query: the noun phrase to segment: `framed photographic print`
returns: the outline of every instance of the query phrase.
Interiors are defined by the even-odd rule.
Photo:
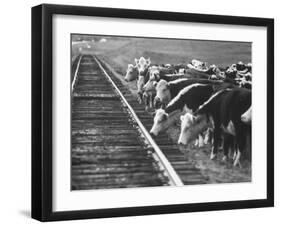
[[[193,14],[184,13],[42,4],[32,8],[32,217],[41,221],[47,221],[156,214],[248,208],[269,207],[274,205],[274,23],[273,19]]]

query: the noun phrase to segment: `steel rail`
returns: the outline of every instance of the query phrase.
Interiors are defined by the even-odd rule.
[[[72,91],[71,89],[72,93],[75,85],[76,79],[77,81],[78,68],[79,70],[81,60],[83,55],[81,55],[78,61],[74,76],[71,87]]]
[[[108,74],[104,68],[100,63],[96,56],[93,56],[95,60],[104,73],[105,75],[112,84],[118,94],[121,98],[125,105],[128,109],[130,113],[133,117],[135,121],[138,125],[143,135],[155,151],[154,155],[153,155],[157,162],[161,164],[158,164],[162,170],[164,170],[166,174],[169,179],[170,185],[180,186],[184,185],[182,181],[170,163],[156,143],[146,129],[136,114],[133,109],[127,101],[126,99],[115,83]]]

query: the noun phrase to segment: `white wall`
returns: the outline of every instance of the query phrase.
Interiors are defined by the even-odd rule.
[[[0,189],[0,225],[37,225],[37,221],[30,219],[30,181],[31,131],[30,127],[31,89],[30,65],[31,33],[31,22],[30,7],[42,2],[37,0],[21,1],[10,1],[2,1],[1,8],[1,33],[0,37],[1,49],[1,85],[0,94],[1,100],[1,121],[0,172],[1,176]],[[239,0],[229,2],[217,0],[207,1],[208,0],[192,1],[184,0],[162,1],[141,0],[137,1],[96,0],[94,1],[71,0],[67,1],[48,1],[48,3],[81,5],[111,7],[132,8],[199,13],[221,14],[242,16],[269,17],[275,18],[275,60],[276,64],[275,77],[275,84],[281,84],[279,63],[281,59],[280,55],[281,23],[280,7],[277,1],[269,0],[260,2]],[[274,225],[280,219],[279,215],[281,210],[280,185],[280,165],[276,165],[275,169],[276,187],[276,208],[270,208],[227,211],[196,213],[161,215],[90,220],[55,223],[62,225],[128,225],[188,225],[214,225],[234,225],[241,224],[264,225],[270,222]],[[281,138],[280,123],[280,118],[276,117],[275,122],[276,133],[275,140],[275,159],[280,159]],[[281,111],[280,99],[281,91],[276,88],[275,97],[276,108],[275,115],[280,115]]]

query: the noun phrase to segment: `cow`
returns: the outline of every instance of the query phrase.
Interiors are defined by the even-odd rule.
[[[132,64],[128,64],[128,66],[124,80],[128,82],[131,81],[136,80],[138,77],[138,72],[139,74],[137,66]]]
[[[233,136],[237,145],[237,151],[233,165],[240,165],[240,160],[241,154],[246,148],[247,137],[251,131],[249,126],[241,121],[241,116],[251,105],[251,91],[243,88],[235,88],[229,89],[220,90],[214,94],[192,114],[186,113],[184,117],[182,117],[181,132],[178,143],[188,143],[195,139],[197,135],[207,127],[214,127],[214,140],[210,158],[212,159],[216,156],[218,149],[218,145],[221,139],[221,134],[226,133]],[[226,150],[224,150],[224,155],[226,155]]]
[[[249,63],[246,65],[247,71],[248,72],[252,73],[252,63]]]
[[[252,82],[246,79],[248,78],[244,77],[241,77],[243,78],[236,78],[235,80],[235,84],[240,87],[250,89],[252,89]]]
[[[182,89],[192,84],[196,83],[207,84],[222,85],[230,87],[230,86],[233,87],[233,85],[228,83],[224,83],[221,81],[216,81],[205,79],[199,79],[193,78],[189,79],[185,78],[181,78],[183,79],[178,79],[174,81],[168,82],[164,80],[160,80],[157,84],[154,83],[156,91],[156,95],[154,100],[154,104],[156,107],[160,105],[165,105],[170,102],[170,100],[174,98]]]
[[[207,63],[205,62],[200,61],[195,59],[193,59],[189,65],[188,63],[188,67],[190,68],[194,68],[200,70],[206,70],[207,68]]]
[[[237,71],[235,67],[234,69],[232,64],[232,68],[228,68],[224,73],[224,77],[227,79],[230,79],[234,80],[237,76]]]
[[[146,59],[143,57],[139,58],[141,59],[135,59],[135,62],[138,70],[139,76],[145,76],[146,72],[147,74],[148,67],[149,67],[151,63],[150,58]]]
[[[177,80],[178,79],[191,77],[189,75],[181,74],[156,74],[152,72],[150,75],[148,80],[143,87],[143,90],[147,92],[150,91],[155,91],[155,87],[158,81],[159,82],[160,80],[164,80],[168,82]]]
[[[138,96],[140,104],[142,102],[142,98],[143,92],[142,90],[144,85],[147,81],[148,80],[147,76],[149,72],[149,68],[151,63],[150,58],[146,59],[143,57],[142,57],[138,60],[139,59],[135,59],[135,61],[138,71],[137,89]]]
[[[252,118],[252,105],[246,112],[241,115],[241,121],[248,124],[251,124]]]
[[[242,72],[246,70],[247,70],[247,68],[245,64],[241,61],[240,61],[236,64],[236,68],[238,71],[242,71]]]
[[[187,86],[180,91],[168,104],[165,109],[157,109],[154,118],[154,123],[150,131],[153,136],[157,136],[161,132],[165,130],[173,124],[179,117],[183,112],[193,112],[211,96],[214,91],[213,85],[206,84],[194,83],[194,84]]]
[[[186,64],[177,64],[173,66],[173,67],[177,74],[184,74],[186,69],[188,68]]]
[[[183,75],[178,76],[169,73],[173,73],[176,71],[172,68],[168,68],[157,66],[151,66],[145,76],[140,77],[137,82],[138,90],[139,95],[142,95],[146,97],[148,101],[146,102],[147,107],[150,102],[150,107],[152,107],[153,103],[153,98],[155,95],[155,87],[152,85],[154,81],[159,81],[160,78],[164,78],[168,80],[174,80]]]

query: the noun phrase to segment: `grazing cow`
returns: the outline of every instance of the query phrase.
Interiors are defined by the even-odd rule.
[[[188,64],[188,67],[197,69],[202,70],[206,70],[207,68],[207,63],[205,62],[200,61],[195,59],[194,58],[191,62],[191,64]]]
[[[182,89],[168,104],[165,109],[160,109],[156,110],[156,113],[154,119],[154,123],[150,131],[151,135],[157,136],[160,132],[165,130],[177,120],[182,113],[182,111],[188,112],[192,112],[194,111],[211,96],[214,91],[213,86],[206,84],[195,83]]]
[[[224,73],[220,68],[213,64],[213,66],[212,64],[209,68],[205,73],[209,75],[209,79],[215,80],[224,79]]]
[[[209,70],[199,70],[195,68],[189,68],[185,70],[185,74],[187,74],[192,78],[198,78],[205,79],[209,79],[210,75],[206,73]]]
[[[250,63],[249,62],[246,66],[248,72],[252,73],[252,64]]]
[[[236,68],[238,71],[242,71],[242,72],[246,70],[247,70],[247,68],[245,64],[241,61],[240,61],[236,64]]]
[[[245,73],[244,74],[242,73],[237,73],[237,78],[235,79],[241,79],[242,78],[246,80],[247,81],[251,81],[252,79],[252,74],[249,72]]]
[[[251,105],[251,91],[246,89],[240,88],[236,88],[230,89],[221,90],[212,95],[204,104],[199,107],[197,111],[193,114],[186,114],[182,120],[181,134],[180,136],[179,143],[187,143],[191,141],[204,129],[213,125],[214,127],[214,140],[213,147],[211,153],[211,160],[216,156],[218,148],[222,133],[227,133],[235,137],[237,145],[237,151],[235,159],[233,165],[235,166],[240,163],[240,159],[241,153],[245,150],[246,146],[246,139],[250,131],[250,127],[241,121],[241,116]]]
[[[185,74],[186,70],[185,68],[180,68],[177,72],[177,73],[182,75]]]
[[[241,119],[242,122],[249,124],[251,124],[252,116],[252,105],[246,112],[242,114]]]
[[[195,83],[219,85],[217,88],[219,88],[219,86],[222,86],[233,87],[233,85],[228,83],[224,83],[221,81],[214,81],[206,79],[197,79],[191,78],[193,79],[181,78],[183,79],[178,79],[174,81],[168,82],[164,80],[160,80],[156,85],[155,90],[156,88],[156,96],[154,100],[155,104],[155,106],[159,106],[161,104],[165,104],[169,103],[171,99],[172,99],[184,88]]]
[[[138,69],[136,65],[135,66],[132,64],[128,64],[128,66],[124,80],[128,82],[131,81],[136,80],[138,76]]]
[[[234,80],[236,78],[237,74],[237,70],[233,68],[229,68],[225,71],[224,75],[226,79],[230,79]]]
[[[160,75],[160,74],[151,73],[149,77],[149,79],[143,87],[144,91],[155,91],[155,87],[158,81],[159,82],[160,80],[164,80],[168,82],[177,80],[182,78],[186,78],[190,77],[189,75],[181,74],[164,74]]]
[[[173,66],[173,67],[176,72],[176,73],[180,74],[183,73],[184,74],[186,69],[188,68],[186,64],[177,64]]]
[[[251,89],[252,87],[252,82],[247,80],[247,78],[245,77],[241,77],[243,78],[236,78],[235,80],[235,84],[242,88],[244,88]]]

